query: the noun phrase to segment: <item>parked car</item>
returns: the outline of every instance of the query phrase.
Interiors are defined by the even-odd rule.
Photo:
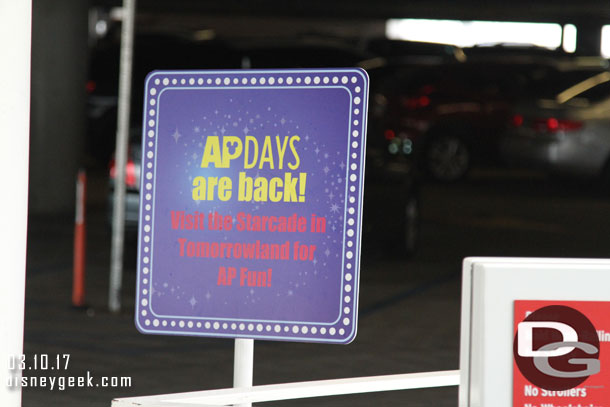
[[[136,232],[139,220],[139,205],[141,182],[141,171],[142,151],[140,139],[141,135],[141,131],[137,128],[133,128],[130,135],[130,139],[128,147],[127,161],[125,171],[125,227],[129,232]],[[110,158],[109,167],[109,192],[107,198],[107,219],[109,224],[112,224],[116,173],[116,163],[114,157]]]
[[[381,247],[383,252],[390,254],[402,256],[412,256],[416,251],[419,238],[420,222],[420,175],[410,147],[409,140],[393,137],[376,132],[372,132],[367,135],[363,222],[363,238],[365,247]]]
[[[610,71],[573,70],[553,77],[545,78],[534,86],[540,92],[537,98],[516,105],[512,121],[512,127],[507,133],[502,142],[502,151],[507,160],[514,165],[542,169],[559,174],[584,177],[603,177],[606,181],[610,180]]]
[[[444,182],[458,181],[466,176],[471,168],[477,166],[500,166],[504,164],[500,150],[500,143],[506,131],[515,104],[535,93],[532,85],[545,78],[558,78],[566,67],[576,63],[568,61],[553,62],[549,59],[529,58],[524,57],[511,62],[506,58],[431,64],[416,64],[387,66],[371,72],[371,101],[370,116],[378,130],[389,137],[395,137],[406,140],[424,171],[432,179]],[[600,67],[586,68],[589,73]]]
[[[375,37],[364,41],[363,48],[378,57],[383,58],[385,62],[394,64],[401,63],[417,62],[421,63],[442,62],[462,62],[466,60],[466,56],[462,48],[453,45],[404,40],[390,39],[383,37]]]

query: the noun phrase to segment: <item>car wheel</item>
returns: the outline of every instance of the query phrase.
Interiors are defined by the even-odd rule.
[[[600,190],[603,195],[610,195],[610,158],[608,158],[599,175],[599,182]]]
[[[471,155],[468,146],[460,137],[452,135],[444,135],[434,137],[427,143],[425,158],[425,165],[427,173],[435,180],[445,182],[450,182],[457,181],[463,178],[469,170],[471,162]]]

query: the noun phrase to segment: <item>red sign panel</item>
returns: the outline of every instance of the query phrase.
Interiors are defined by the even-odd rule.
[[[580,301],[537,301],[517,300],[514,305],[513,388],[513,407],[610,407],[610,302]]]

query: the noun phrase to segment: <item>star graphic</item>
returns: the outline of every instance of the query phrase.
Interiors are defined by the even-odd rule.
[[[192,296],[189,302],[193,309],[194,307],[197,303],[196,298],[195,300],[194,296]]]
[[[171,136],[173,139],[174,137],[175,143],[177,143],[179,138],[182,136],[178,131],[178,129],[176,128],[174,133]]]
[[[329,174],[328,173],[330,170],[328,166],[325,166],[323,170],[325,174]]]
[[[244,127],[243,131],[245,135],[248,135],[249,129],[247,126],[245,127]]]

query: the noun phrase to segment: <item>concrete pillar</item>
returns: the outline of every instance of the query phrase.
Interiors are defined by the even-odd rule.
[[[0,0],[0,49],[2,53],[3,62],[0,66],[0,180],[3,200],[0,204],[0,267],[3,276],[0,288],[0,364],[4,365],[0,370],[0,407],[21,407],[21,388],[13,386],[20,375],[19,369],[10,369],[10,360],[23,353],[27,220],[28,153],[29,139],[31,13],[31,1]]]
[[[74,211],[75,181],[76,172],[81,163],[85,133],[86,95],[85,91],[87,64],[88,2],[81,0],[34,0],[32,14],[32,88],[30,166],[30,188],[29,192],[30,212],[39,213],[57,213]]]
[[[580,22],[575,24],[577,28],[577,41],[575,54],[583,56],[601,56],[601,31],[603,24],[602,22],[594,21],[587,21],[585,22]]]

